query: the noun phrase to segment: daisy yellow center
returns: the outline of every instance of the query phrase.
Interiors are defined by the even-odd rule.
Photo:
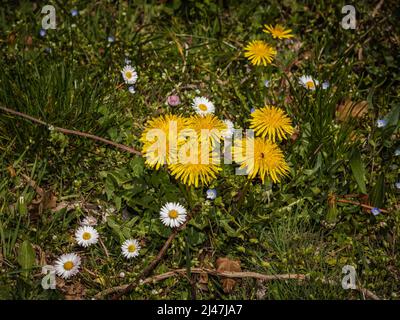
[[[132,72],[131,71],[127,71],[125,74],[125,75],[127,78],[131,78],[132,76]]]
[[[198,106],[201,111],[207,111],[208,108],[207,107],[205,104],[199,104]]]
[[[65,262],[63,266],[65,270],[69,271],[70,270],[74,267],[74,263],[72,261],[68,261],[66,262]]]
[[[306,84],[307,88],[309,88],[310,89],[315,87],[314,82],[311,80],[307,81]]]
[[[136,251],[136,246],[134,244],[130,244],[128,247],[128,252],[132,253]]]
[[[176,219],[178,216],[178,212],[175,210],[170,210],[168,214],[169,218],[174,219]]]
[[[82,236],[83,239],[86,240],[90,240],[91,238],[91,234],[88,232],[84,232]]]

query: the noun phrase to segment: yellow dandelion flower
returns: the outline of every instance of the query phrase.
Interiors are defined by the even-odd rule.
[[[265,33],[269,33],[271,34],[273,38],[284,39],[288,39],[294,37],[294,36],[291,32],[293,31],[290,29],[286,29],[281,25],[277,24],[274,28],[272,25],[264,25],[265,29],[263,30]]]
[[[171,171],[172,175],[183,183],[189,186],[193,185],[197,188],[201,182],[202,185],[207,185],[216,178],[217,173],[222,169],[217,165],[218,159],[215,158],[210,150],[206,150],[207,154],[202,157],[200,144],[198,144],[197,150],[194,156],[194,160],[184,161],[180,158],[178,163],[171,164],[168,166]],[[206,158],[205,162],[203,158]]]
[[[279,182],[282,176],[287,176],[289,171],[289,167],[284,158],[283,152],[278,146],[278,145],[269,140],[258,137],[254,138],[252,137],[248,137],[236,142],[234,150],[235,161],[240,164],[240,168],[245,170],[250,180],[259,175],[263,183],[264,183],[266,177],[270,177],[275,182]]]
[[[251,123],[250,128],[254,130],[256,134],[264,138],[266,137],[274,142],[278,139],[281,140],[287,138],[287,135],[292,135],[294,131],[291,120],[285,113],[282,109],[277,108],[273,106],[265,106],[265,107],[258,109],[251,114]]]
[[[211,146],[216,144],[221,138],[225,131],[227,127],[225,123],[217,118],[214,114],[207,114],[203,116],[199,115],[192,116],[188,119],[186,128],[194,130],[197,134],[199,141],[203,141],[208,138]]]
[[[247,57],[253,65],[259,65],[263,64],[266,67],[267,63],[271,63],[274,57],[277,53],[277,51],[272,47],[263,41],[261,40],[256,40],[249,42],[249,43],[245,48],[245,57]]]
[[[146,165],[157,170],[163,165],[171,163],[177,159],[178,146],[184,142],[184,139],[179,137],[179,133],[186,127],[187,119],[183,117],[170,114],[166,114],[148,121],[140,139],[143,144],[142,152],[146,160]]]

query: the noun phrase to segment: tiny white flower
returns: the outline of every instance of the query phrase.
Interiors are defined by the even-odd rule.
[[[374,208],[371,209],[371,213],[375,216],[379,215],[381,211],[379,208],[374,207]]]
[[[120,272],[119,276],[120,278],[124,278],[125,277],[125,273],[124,272]]]
[[[99,235],[97,231],[97,230],[90,226],[85,225],[81,227],[76,230],[75,234],[75,238],[78,244],[84,247],[88,247],[89,246],[97,243],[98,241]]]
[[[322,84],[322,89],[327,90],[325,89],[329,88],[330,85],[328,81],[324,81]]]
[[[226,126],[226,129],[222,131],[222,137],[227,138],[231,138],[234,133],[234,125],[232,121],[228,120],[225,120],[223,121]]]
[[[128,91],[132,94],[136,93],[135,92],[135,90],[134,86],[129,86]]]
[[[197,114],[202,115],[204,115],[212,113],[212,115],[215,111],[215,108],[213,103],[206,98],[204,97],[195,97],[192,104],[193,109],[195,110]]]
[[[387,125],[387,121],[384,119],[381,119],[377,120],[377,127],[380,128],[385,127]]]
[[[73,253],[68,253],[70,254],[65,254],[59,257],[55,263],[55,267],[57,275],[65,279],[67,279],[75,275],[79,272],[79,269],[81,264],[81,260],[79,256],[77,254]]]
[[[121,72],[124,80],[127,84],[133,84],[137,82],[138,77],[137,73],[133,67],[129,65],[125,65],[125,66]]]
[[[301,76],[299,79],[299,83],[305,87],[306,88],[310,90],[315,90],[316,87],[319,83],[320,82],[314,79],[310,76]]]
[[[207,199],[214,200],[217,196],[217,191],[214,189],[208,189],[206,193],[207,197]]]
[[[264,85],[265,87],[269,87],[270,83],[270,81],[268,80],[264,80]]]
[[[141,248],[137,240],[133,239],[128,239],[122,244],[121,249],[122,253],[125,258],[130,259],[139,255],[139,252]]]
[[[186,210],[183,206],[178,203],[168,202],[170,203],[167,203],[161,208],[160,213],[160,218],[163,224],[172,228],[177,227],[178,227],[183,224],[186,220]]]
[[[395,151],[394,155],[396,156],[400,156],[400,148],[397,148]]]
[[[400,190],[400,181],[399,181],[395,183],[395,187]]]
[[[81,225],[86,226],[84,225],[89,226],[96,226],[98,222],[96,218],[92,216],[87,216],[82,220]]]

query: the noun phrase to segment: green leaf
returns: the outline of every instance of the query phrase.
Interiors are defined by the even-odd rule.
[[[391,136],[398,127],[399,126],[400,110],[400,105],[398,105],[392,108],[392,109],[386,117],[387,123],[386,127],[384,128],[383,135],[389,137],[387,136]]]
[[[28,278],[29,273],[29,269],[31,269],[35,263],[35,252],[31,244],[28,240],[25,240],[22,244],[19,250],[18,257],[17,259],[19,264],[24,271],[23,270],[23,275]]]
[[[359,151],[355,149],[352,153],[350,160],[350,166],[354,177],[358,185],[359,189],[361,193],[365,194],[367,193],[365,181],[365,169],[362,161],[360,152]]]
[[[384,202],[385,188],[385,180],[384,174],[381,174],[379,177],[377,182],[376,185],[375,185],[370,197],[372,201],[373,206],[376,207],[383,207]]]
[[[131,162],[130,160],[131,175],[134,177],[139,177],[143,174],[144,170],[144,159],[141,157],[135,157]]]
[[[199,245],[205,241],[206,239],[206,238],[205,234],[197,231],[193,228],[188,228],[186,232],[187,232],[189,243],[191,246],[195,246]]]
[[[107,219],[107,224],[111,229],[114,234],[115,235],[119,238],[120,242],[123,242],[124,240],[124,236],[122,232],[121,227],[115,222],[113,218],[109,217]]]

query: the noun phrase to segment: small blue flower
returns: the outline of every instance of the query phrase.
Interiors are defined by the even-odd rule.
[[[379,215],[381,211],[380,210],[379,208],[375,207],[371,209],[371,213],[375,216]]]
[[[41,37],[45,37],[46,35],[46,30],[44,29],[40,29],[39,34]]]
[[[134,86],[129,86],[129,88],[128,89],[131,94],[134,94],[135,93],[135,89]]]
[[[70,11],[72,16],[74,17],[78,15],[79,13],[80,12],[76,9],[73,9]]]
[[[131,60],[127,58],[125,58],[124,62],[125,60],[125,65],[131,65]]]
[[[115,40],[116,39],[112,36],[108,36],[107,39],[107,40],[109,43],[113,43]]]
[[[396,156],[400,156],[400,148],[397,148],[395,151],[394,155]]]
[[[322,89],[324,89],[324,90],[328,88],[329,88],[330,85],[328,81],[324,81],[322,84]]]
[[[264,85],[265,87],[269,87],[270,83],[270,81],[268,80],[264,80]]]
[[[207,197],[207,199],[213,200],[217,197],[217,193],[216,189],[208,189],[206,193]]]
[[[253,113],[255,112],[255,108],[253,108],[255,107],[251,108],[250,112]]]
[[[387,120],[383,119],[379,119],[378,121],[377,119],[377,127],[380,128],[385,127],[387,124]]]
[[[395,187],[400,190],[400,181],[399,181],[395,183]]]

